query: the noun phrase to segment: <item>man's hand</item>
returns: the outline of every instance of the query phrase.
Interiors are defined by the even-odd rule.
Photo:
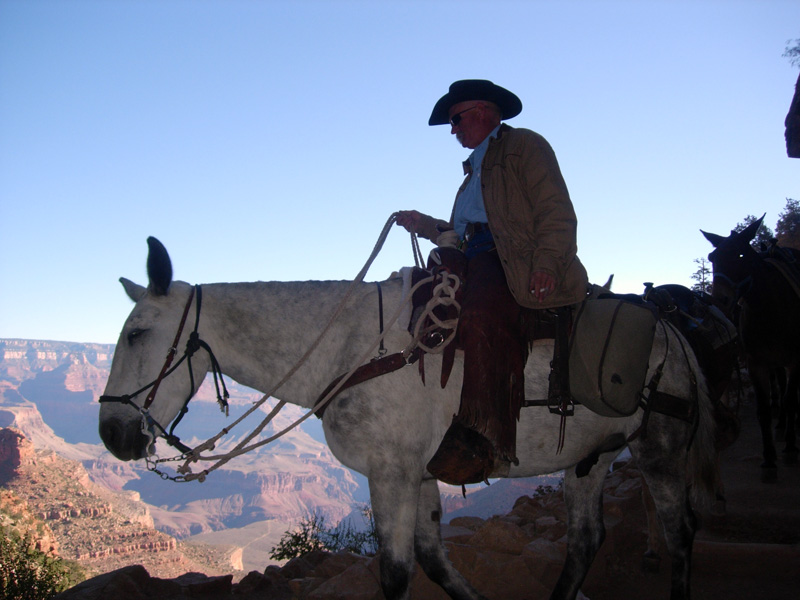
[[[415,210],[407,210],[405,211],[398,211],[397,216],[396,223],[410,232],[417,230],[423,215],[419,212]]]
[[[543,302],[545,298],[553,292],[555,288],[555,278],[550,274],[542,271],[538,271],[533,273],[530,284],[530,291],[538,302]]]

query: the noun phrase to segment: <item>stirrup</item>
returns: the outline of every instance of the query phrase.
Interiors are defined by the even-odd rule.
[[[551,413],[559,414],[563,417],[574,415],[574,401],[570,392],[569,375],[569,329],[570,307],[560,307],[555,309],[556,325],[554,355],[550,365],[548,396],[548,407]]]
[[[495,467],[496,457],[493,445],[482,435],[458,423],[454,422],[447,431],[436,453],[427,464],[428,471],[439,480],[452,485],[460,485],[484,482],[488,483],[488,479]]]
[[[551,369],[549,378],[548,403],[549,412],[560,415],[559,433],[556,454],[560,454],[564,447],[566,434],[566,420],[568,416],[574,415],[574,401],[570,393],[569,376],[569,325],[570,311],[569,307],[560,307],[555,309],[556,321],[556,330],[553,361],[551,363]]]

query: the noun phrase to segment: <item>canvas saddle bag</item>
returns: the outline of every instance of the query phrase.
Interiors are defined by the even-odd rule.
[[[569,366],[570,390],[574,399],[596,413],[608,417],[622,417],[631,415],[638,409],[645,380],[658,317],[653,308],[645,304],[610,297],[586,300],[579,309],[575,319],[569,351]]]

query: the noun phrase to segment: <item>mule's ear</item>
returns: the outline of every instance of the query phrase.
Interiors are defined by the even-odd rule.
[[[159,296],[166,295],[169,287],[172,281],[172,267],[170,259],[166,249],[160,241],[151,236],[147,240],[149,251],[147,262],[147,270],[149,281],[149,288],[154,295]]]
[[[754,239],[762,223],[766,213],[759,219],[754,221],[738,234],[741,238],[745,239],[748,243]]]
[[[131,281],[123,277],[119,279],[130,299],[137,303],[146,293],[146,288]]]
[[[727,238],[713,233],[709,233],[702,230],[700,230],[703,235],[715,248],[719,247]]]

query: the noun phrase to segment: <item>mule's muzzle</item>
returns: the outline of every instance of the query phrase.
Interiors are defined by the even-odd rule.
[[[100,421],[99,432],[101,439],[108,450],[117,458],[124,461],[135,460],[147,457],[150,453],[154,440],[152,436],[145,435],[142,430],[141,420],[126,421],[113,417]]]

